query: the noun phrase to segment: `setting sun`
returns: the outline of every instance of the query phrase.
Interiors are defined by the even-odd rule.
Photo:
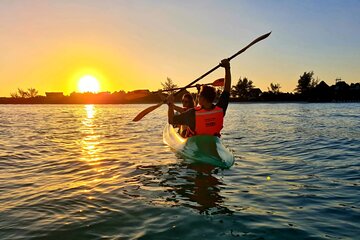
[[[81,77],[78,83],[78,90],[81,92],[92,92],[94,93],[99,92],[100,88],[100,86],[99,82],[95,77],[88,75]]]

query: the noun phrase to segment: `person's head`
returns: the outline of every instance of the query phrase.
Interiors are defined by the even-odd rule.
[[[187,93],[183,95],[182,100],[183,107],[188,108],[193,108],[194,106],[194,100],[191,94],[189,93]]]
[[[201,106],[205,104],[212,104],[214,101],[216,97],[216,92],[215,88],[210,86],[204,85],[201,88],[199,95],[199,103]]]

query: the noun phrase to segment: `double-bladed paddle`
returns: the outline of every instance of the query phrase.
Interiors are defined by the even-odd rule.
[[[227,59],[230,61],[231,60],[248,49],[250,47],[258,42],[267,38],[271,33],[271,32],[268,33],[263,35],[257,38],[250,43],[245,47]],[[220,67],[222,67],[221,66],[220,62],[219,64],[207,72],[184,87],[174,94],[174,96],[178,95],[181,92],[187,88],[191,86],[206,76],[214,71]],[[158,104],[147,108],[138,114],[133,120],[134,121],[138,121],[140,120],[149,113],[161,106],[165,102],[162,102]]]

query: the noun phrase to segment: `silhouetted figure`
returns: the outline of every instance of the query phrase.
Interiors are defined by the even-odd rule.
[[[223,120],[229,101],[230,94],[231,80],[230,63],[228,59],[221,60],[221,66],[225,68],[225,81],[224,90],[221,95],[217,104],[215,106],[213,103],[216,96],[216,92],[215,88],[207,85],[202,86],[199,95],[199,106],[191,109],[178,115],[174,115],[174,98],[172,94],[168,98],[168,122],[171,124],[187,125],[188,126],[187,130],[188,132],[187,136],[200,135],[212,135],[220,137],[220,132],[223,127]]]
[[[174,110],[181,114],[182,113],[186,111],[195,107],[195,102],[192,95],[189,93],[185,93],[182,97],[182,107],[177,107],[179,106],[174,105]],[[181,136],[185,138],[188,137],[188,126],[186,125],[179,125],[179,131],[178,131]]]

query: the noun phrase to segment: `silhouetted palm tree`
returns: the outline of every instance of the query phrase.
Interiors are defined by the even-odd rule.
[[[37,90],[33,88],[28,88],[28,94],[30,98],[38,96],[38,90]]]
[[[233,86],[232,85],[231,95],[236,98],[239,98],[244,100],[248,99],[249,95],[249,94],[253,88],[254,90],[253,82],[245,77],[243,79],[240,77],[237,84]]]
[[[10,94],[11,97],[14,98],[32,98],[38,96],[38,90],[37,90],[33,88],[28,88],[28,90],[27,91],[20,88],[18,88],[17,92],[11,93]]]
[[[29,93],[27,91],[20,88],[18,88],[18,93],[21,98],[28,98],[29,97]]]
[[[295,87],[295,91],[303,95],[307,95],[309,93],[310,89],[312,89],[316,87],[318,85],[319,79],[317,79],[315,80],[313,76],[315,72],[311,71],[309,72],[304,72],[304,74],[300,76],[300,79],[298,80],[298,84],[296,88]]]
[[[20,98],[19,94],[16,92],[12,92],[14,93],[10,93],[10,96],[13,98]]]
[[[179,87],[168,77],[167,76],[167,80],[163,83],[160,84],[163,86],[163,90],[167,90]],[[169,94],[173,94],[175,92],[173,91],[169,91]]]
[[[279,94],[280,92],[280,88],[281,88],[280,84],[276,83],[271,83],[270,86],[270,88],[268,88],[268,91],[274,94]]]

